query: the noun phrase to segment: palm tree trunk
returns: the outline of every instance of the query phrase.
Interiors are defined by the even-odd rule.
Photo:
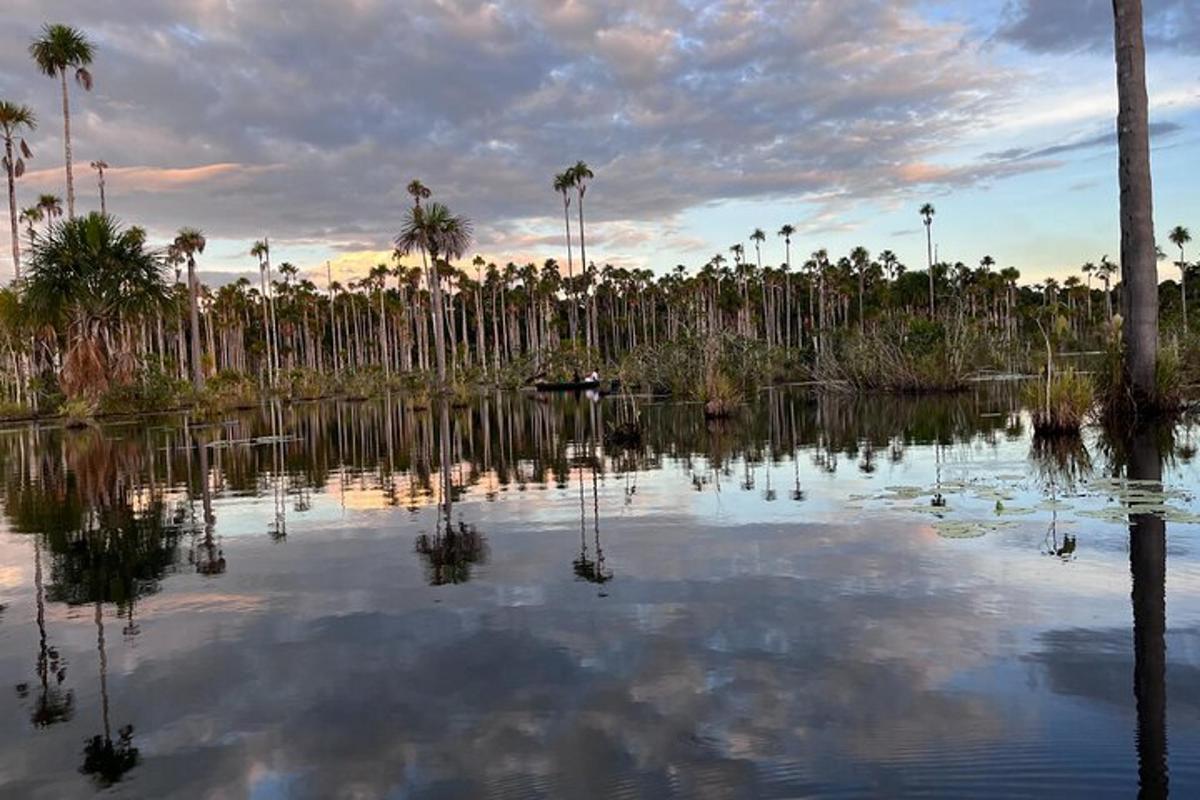
[[[5,140],[7,184],[10,215],[11,239],[11,244],[14,268],[14,275],[17,280],[21,279],[19,233],[15,189],[15,182],[13,149],[11,137]]]
[[[935,314],[935,290],[933,254],[931,234],[931,225],[928,221],[925,223],[927,235],[927,254],[929,286],[929,309],[931,319]]]
[[[75,198],[73,177],[72,152],[70,125],[69,98],[65,67],[59,69],[60,74],[64,127],[65,171],[66,175],[68,210],[69,218],[75,218]]]
[[[1113,0],[1117,83],[1119,101],[1118,124],[1121,243],[1121,264],[1125,321],[1123,329],[1127,356],[1125,368],[1137,403],[1152,403],[1156,400],[1155,381],[1158,339],[1158,305],[1156,251],[1154,238],[1152,188],[1149,151],[1148,102],[1145,73],[1145,50],[1143,28],[1143,8],[1141,0]]]
[[[193,259],[189,257],[188,262],[188,275],[191,337],[191,353],[193,385],[197,391],[202,391],[204,387],[204,375],[201,362],[201,346],[198,301],[199,286],[195,271],[195,264]]]

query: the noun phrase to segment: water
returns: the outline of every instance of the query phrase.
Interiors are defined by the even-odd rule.
[[[1081,447],[1035,450],[1011,390],[983,387],[957,400],[851,402],[780,390],[763,394],[741,420],[707,425],[695,404],[643,404],[646,437],[636,451],[605,444],[603,434],[631,413],[620,401],[496,395],[463,410],[413,410],[401,402],[316,404],[248,413],[213,426],[168,417],[77,432],[23,427],[0,432],[0,797],[277,798],[710,798],[827,796],[1064,797],[1200,794],[1200,500],[1191,426],[1122,449],[1089,431]]]

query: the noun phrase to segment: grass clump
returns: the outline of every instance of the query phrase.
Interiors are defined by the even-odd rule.
[[[1023,395],[1024,402],[1030,407],[1035,435],[1046,436],[1078,433],[1094,407],[1095,393],[1090,377],[1070,368],[1053,372],[1049,378],[1043,378],[1027,385]]]
[[[1160,347],[1156,364],[1154,397],[1138,398],[1126,376],[1124,348],[1121,332],[1122,320],[1117,315],[1109,331],[1104,354],[1096,373],[1095,387],[1104,423],[1120,427],[1137,420],[1150,421],[1171,417],[1183,407],[1183,385],[1190,375],[1177,348]]]
[[[97,409],[95,402],[83,397],[78,397],[65,400],[58,409],[63,418],[64,425],[68,428],[81,428],[86,427],[94,423]]]
[[[948,322],[914,319],[891,324],[872,331],[851,333],[839,342],[826,341],[816,360],[814,376],[825,388],[859,393],[874,392],[920,394],[958,391],[965,388],[968,375],[967,363],[972,363],[977,339],[965,323],[954,319]]]

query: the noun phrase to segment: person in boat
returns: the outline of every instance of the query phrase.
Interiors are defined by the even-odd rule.
[[[588,375],[587,382],[592,383],[599,383],[600,377],[598,371],[594,370]]]

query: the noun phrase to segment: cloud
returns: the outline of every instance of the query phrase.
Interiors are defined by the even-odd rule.
[[[597,224],[596,257],[605,260],[654,246],[651,241],[616,231],[603,243],[600,223],[654,224],[716,199],[822,199],[840,205],[934,184],[964,185],[998,176],[994,169],[914,168],[937,161],[946,144],[976,129],[1014,77],[975,48],[964,47],[965,27],[924,18],[918,1],[738,0],[696,8],[682,0],[507,0],[426,4],[312,2],[280,8],[265,0],[226,5],[205,0],[102,2],[81,6],[61,0],[13,0],[0,35],[0,88],[41,111],[37,166],[52,174],[60,149],[54,85],[31,69],[24,47],[45,18],[63,18],[90,31],[99,45],[93,93],[74,92],[76,159],[102,157],[113,165],[110,204],[124,217],[161,235],[189,223],[225,240],[271,234],[276,241],[320,241],[333,248],[386,249],[407,201],[402,187],[416,174],[479,228],[521,226],[534,238],[555,234],[561,209],[548,181],[561,166],[583,157],[598,173],[587,207]],[[80,180],[81,203],[94,203],[94,186]]]
[[[1015,44],[1035,52],[1065,52],[1111,49],[1113,45],[1113,24],[1111,0],[1008,0],[996,38]],[[1200,6],[1192,0],[1145,0],[1144,8],[1146,47],[1154,49],[1172,49],[1195,54],[1200,52]]]

